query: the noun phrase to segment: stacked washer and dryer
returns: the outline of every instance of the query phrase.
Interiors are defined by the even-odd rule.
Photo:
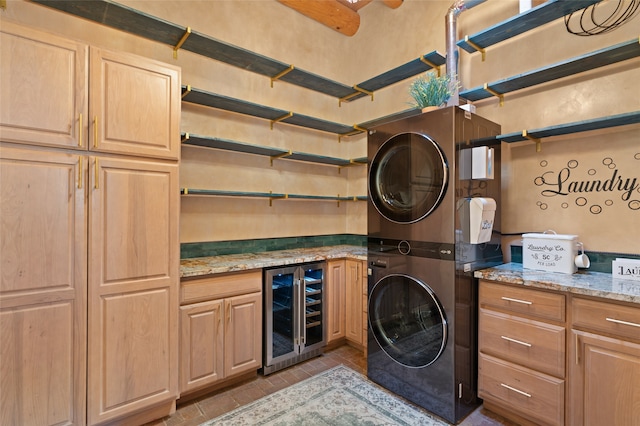
[[[492,148],[493,179],[472,179],[469,151],[500,134],[500,126],[454,105],[385,124],[368,130],[369,188],[368,215],[368,349],[367,374],[370,379],[455,425],[479,405],[476,393],[477,371],[477,282],[472,271],[502,263],[500,240],[500,144]],[[475,197],[495,200],[497,205],[492,233],[489,242],[474,245],[468,241],[467,215],[463,214],[465,202]]]

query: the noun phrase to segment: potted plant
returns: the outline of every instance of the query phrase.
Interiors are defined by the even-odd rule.
[[[438,76],[433,72],[427,72],[426,74],[415,79],[410,85],[409,92],[414,101],[413,106],[422,109],[430,107],[439,107],[446,103],[450,97],[457,83],[456,78],[452,79],[450,75]]]

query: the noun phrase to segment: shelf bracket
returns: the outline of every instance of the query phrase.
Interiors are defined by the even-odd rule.
[[[470,40],[468,35],[466,35],[464,41],[478,51],[481,52],[482,58],[482,62],[484,62],[486,57],[486,50]]]
[[[182,193],[184,195],[188,195],[189,193],[189,192],[188,188],[183,188]]]
[[[362,133],[363,132],[367,133],[367,129],[364,128],[359,126],[356,124],[354,124],[353,127],[354,130],[350,132],[342,134],[340,134],[338,138],[339,142],[341,142],[341,138],[344,136],[345,137],[347,137]]]
[[[0,0],[0,9],[5,10],[6,10],[7,6],[6,0]]]
[[[292,65],[288,65],[290,66],[276,75],[270,78],[270,82],[271,88],[275,87],[273,85],[274,81],[278,80],[285,75],[294,70],[294,66]]]
[[[182,93],[181,98],[184,99],[192,90],[192,89],[191,85],[187,85],[184,92]]]
[[[492,89],[488,86],[488,83],[484,83],[484,87],[483,85],[484,90],[499,98],[500,104],[499,104],[501,108],[504,104],[504,94],[502,94]]]
[[[187,39],[191,33],[191,28],[187,27],[184,34],[173,49],[173,59],[177,59],[178,55],[178,51]]]
[[[271,168],[273,165],[273,161],[274,159],[278,159],[290,156],[292,155],[292,151],[290,150],[287,152],[272,156],[270,156],[270,162]]]
[[[536,152],[541,152],[541,140],[540,138],[536,138],[532,136],[527,133],[527,130],[523,130],[522,132],[522,136],[527,139],[535,142],[536,144]]]
[[[284,194],[281,196],[270,196],[269,202],[269,206],[272,207],[273,203],[272,205],[273,200],[278,199],[287,199],[289,198],[288,194]],[[270,191],[270,194],[272,194],[272,191]]]
[[[341,103],[350,99],[360,94],[364,94],[371,97],[371,101],[375,100],[374,99],[374,93],[373,91],[369,91],[360,87],[356,85],[351,86],[355,91],[352,93],[341,98],[339,98],[339,107],[341,107]]]
[[[270,121],[270,127],[272,131],[273,129],[273,124],[284,120],[293,116],[293,112],[288,112],[288,113],[280,117],[274,119]]]
[[[185,141],[189,140],[190,136],[190,135],[187,131],[181,141],[181,142],[185,142]]]
[[[441,67],[438,65],[429,60],[424,56],[422,56],[419,58],[421,62],[422,62],[429,66],[437,72],[437,76],[440,77],[441,75]]]

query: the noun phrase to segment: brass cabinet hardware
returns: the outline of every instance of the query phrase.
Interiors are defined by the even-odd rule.
[[[507,301],[512,302],[529,305],[532,305],[533,303],[529,301],[517,299],[512,298],[503,296],[501,299]]]
[[[531,394],[510,386],[503,383],[500,384],[500,385],[505,388],[510,390],[527,397],[530,398],[531,396]]]
[[[532,344],[522,341],[505,336],[501,336],[500,335],[501,339],[518,344],[528,347],[531,347],[532,345]]]

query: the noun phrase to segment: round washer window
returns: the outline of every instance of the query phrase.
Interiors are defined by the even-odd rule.
[[[402,133],[392,137],[382,144],[371,161],[369,173],[369,192],[372,203],[381,215],[394,222],[401,223],[412,223],[420,220],[427,216],[438,206],[445,194],[448,182],[448,168],[446,159],[438,144],[428,137],[417,133]]]
[[[447,339],[447,324],[443,309],[430,287],[424,283],[410,276],[399,274],[393,274],[383,278],[374,285],[369,300],[368,311],[370,326],[376,340],[385,353],[397,362],[408,367],[424,367],[433,363],[440,355],[445,347]]]

